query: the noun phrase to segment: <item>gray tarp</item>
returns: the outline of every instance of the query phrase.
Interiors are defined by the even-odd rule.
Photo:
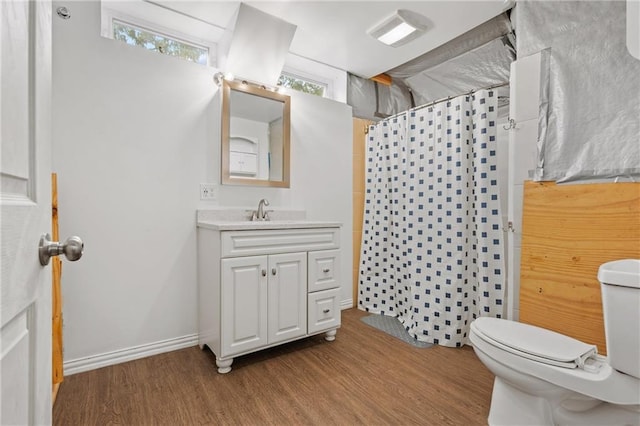
[[[353,107],[353,116],[356,117],[377,121],[386,117],[411,108],[412,107],[411,96],[408,90],[404,84],[393,84],[392,86],[376,83],[372,80],[359,77],[352,74],[348,74],[347,91],[347,103]]]
[[[518,2],[515,15],[518,57],[522,57],[547,49],[543,54],[539,140],[539,157],[535,180],[570,181],[622,177],[638,180],[640,176],[640,62],[629,54],[626,48],[626,5],[624,1],[608,1],[536,2]]]
[[[454,97],[470,91],[503,83],[509,82],[510,65],[515,59],[515,52],[506,36],[494,40],[472,50],[405,79],[405,83],[411,88],[416,104],[419,105],[450,96]]]
[[[460,95],[480,88],[508,82],[509,78],[510,64],[516,58],[511,24],[508,14],[503,13],[441,46],[387,72],[393,79],[393,84],[389,87],[350,74],[347,86],[347,103],[353,107],[353,116],[375,120],[404,111],[414,106],[421,105],[444,97]]]

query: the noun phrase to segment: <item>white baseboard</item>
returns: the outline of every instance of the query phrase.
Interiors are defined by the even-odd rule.
[[[354,307],[353,299],[349,298],[351,299],[342,300],[340,304],[341,308],[341,310],[350,309]]]
[[[110,352],[90,356],[67,361],[63,362],[64,375],[67,376],[96,369],[158,354],[194,346],[198,344],[198,334],[192,334],[184,336]],[[352,299],[345,299],[340,302],[341,310],[354,308]]]
[[[63,363],[64,375],[67,376],[74,374],[92,370],[103,367],[117,364],[158,354],[194,346],[198,344],[198,334],[188,335],[156,342],[133,347],[67,361]]]

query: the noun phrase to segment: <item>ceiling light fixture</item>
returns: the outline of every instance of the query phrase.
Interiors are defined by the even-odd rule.
[[[427,29],[429,25],[429,20],[423,16],[412,11],[404,9],[399,9],[391,16],[366,32],[384,44],[394,47],[397,47],[405,44],[415,39],[424,33]]]

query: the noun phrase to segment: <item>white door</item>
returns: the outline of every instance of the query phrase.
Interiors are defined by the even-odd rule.
[[[268,311],[269,318],[268,323],[269,330],[268,343],[271,344],[303,336],[307,333],[307,253],[288,253],[269,256],[269,272],[268,295],[269,300]]]
[[[47,2],[36,2],[20,0],[1,0],[0,5],[1,20],[0,31],[0,241],[1,256],[0,299],[1,330],[0,335],[0,425],[51,424],[51,320],[51,268],[39,265],[38,244],[41,234],[51,230],[51,188],[50,184],[51,162],[51,4]]]
[[[252,256],[250,257],[231,258],[222,260],[222,315],[222,333],[221,356],[225,357],[267,345],[267,256]]]

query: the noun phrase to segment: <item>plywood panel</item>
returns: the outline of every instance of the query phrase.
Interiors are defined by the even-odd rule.
[[[354,252],[353,261],[353,306],[357,306],[358,282],[358,274],[362,233],[361,233],[363,220],[364,208],[365,174],[366,139],[368,128],[373,122],[365,119],[353,118],[353,180],[352,184],[353,190],[353,248]]]
[[[52,398],[52,403],[55,403],[58,388],[63,379],[63,361],[62,338],[62,311],[61,288],[61,260],[59,256],[55,256],[51,258],[52,268],[52,383],[53,387]],[[57,174],[52,173],[51,179],[52,185],[52,241],[60,241],[58,229],[58,203],[57,180]]]
[[[392,82],[392,77],[389,75],[384,73],[371,77],[371,80],[378,83],[383,84],[387,86],[391,86]]]
[[[600,265],[608,261],[626,258],[640,258],[640,183],[623,183],[560,185],[548,182],[525,182],[524,193],[520,295],[520,321],[556,331],[591,344],[596,344],[600,353],[606,353],[600,289],[597,272]]]

